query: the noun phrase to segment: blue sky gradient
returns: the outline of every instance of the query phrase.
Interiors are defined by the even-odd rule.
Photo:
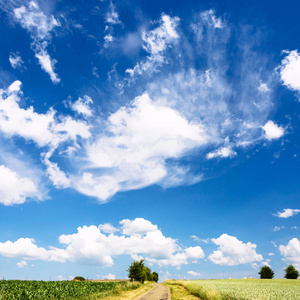
[[[278,278],[283,277],[285,267],[290,263],[300,270],[299,211],[299,144],[300,40],[298,32],[298,2],[294,1],[211,1],[87,1],[0,1],[1,43],[0,64],[0,276],[11,279],[69,279],[77,275],[92,278],[127,278],[126,269],[133,259],[143,258],[152,270],[159,272],[160,278],[230,278],[257,277],[261,266],[270,265]]]

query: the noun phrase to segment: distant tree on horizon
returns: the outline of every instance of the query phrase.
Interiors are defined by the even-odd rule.
[[[274,276],[274,271],[268,266],[263,266],[265,267],[261,267],[260,272],[257,273],[260,275],[260,279],[272,279]]]
[[[151,269],[145,266],[144,264],[144,260],[139,260],[141,261],[133,261],[127,270],[128,274],[128,276],[131,280],[132,281],[138,281],[142,283],[147,280],[148,281],[158,281],[158,273],[154,272],[152,273]]]
[[[299,276],[299,272],[295,269],[293,265],[289,265],[285,270],[285,276],[283,276],[287,279],[297,279]]]

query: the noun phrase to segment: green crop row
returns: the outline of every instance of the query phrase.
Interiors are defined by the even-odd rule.
[[[93,294],[99,294],[108,291],[112,291],[117,287],[122,286],[128,284],[125,282],[93,282],[85,281],[87,282],[64,281],[31,281],[9,280],[0,280],[0,300],[29,300],[33,299],[38,300],[55,300],[78,299],[86,297]]]

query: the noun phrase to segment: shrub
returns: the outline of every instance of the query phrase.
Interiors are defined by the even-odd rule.
[[[297,279],[299,276],[299,272],[291,265],[289,265],[285,270],[285,276],[283,276],[287,279]]]
[[[272,279],[274,276],[274,272],[269,266],[265,266],[261,268],[260,271],[260,272],[257,273],[260,274],[260,279]]]
[[[81,276],[77,276],[72,280],[77,281],[85,281],[85,278]]]

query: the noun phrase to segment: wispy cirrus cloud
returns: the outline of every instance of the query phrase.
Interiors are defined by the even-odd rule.
[[[138,75],[140,75],[146,72],[151,74],[156,71],[159,66],[168,61],[164,55],[164,53],[168,47],[171,47],[174,42],[179,39],[179,35],[177,29],[180,19],[177,17],[171,17],[163,13],[159,22],[159,26],[152,30],[148,31],[144,31],[142,34],[143,48],[148,54],[145,60],[136,64],[132,69],[128,68],[126,71],[132,78]]]
[[[56,65],[56,60],[51,58],[47,50],[48,45],[51,38],[51,31],[53,31],[55,27],[60,26],[58,21],[54,18],[53,14],[49,17],[44,14],[40,9],[37,3],[31,0],[27,8],[23,5],[20,7],[14,9],[14,16],[21,26],[29,32],[31,37],[33,40],[31,46],[35,53],[35,57],[37,58],[42,69],[47,73],[48,73],[53,83],[59,83],[60,79],[54,69],[55,63]]]

